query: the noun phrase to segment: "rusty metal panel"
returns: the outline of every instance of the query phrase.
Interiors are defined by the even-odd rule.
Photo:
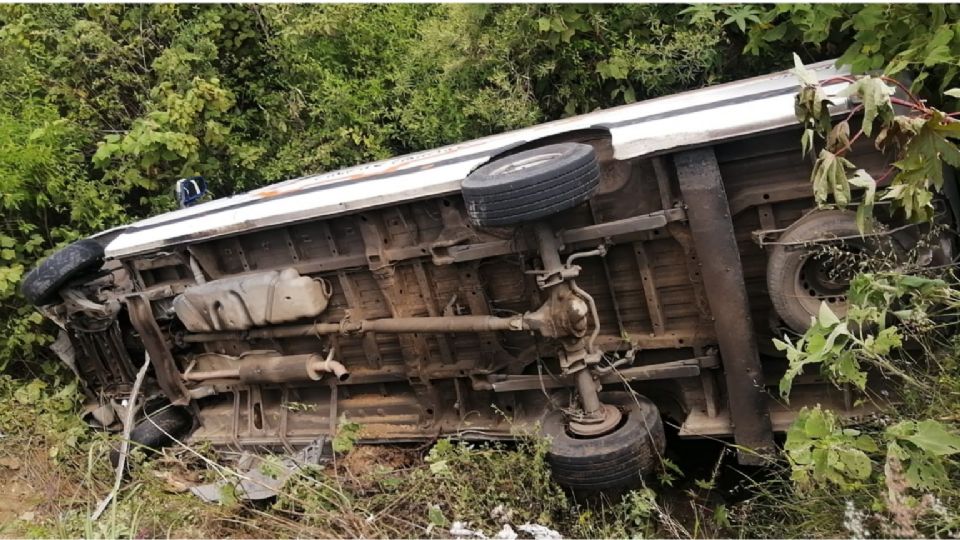
[[[758,452],[773,450],[773,440],[771,423],[748,297],[743,275],[740,254],[720,171],[712,147],[679,153],[674,159],[682,197],[688,208],[688,217],[695,247],[701,264],[701,271],[709,304],[712,312],[722,358],[735,441],[740,445]],[[741,451],[738,455],[740,462],[755,464],[759,461],[757,456]]]

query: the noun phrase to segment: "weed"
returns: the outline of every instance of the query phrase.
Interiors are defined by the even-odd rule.
[[[788,433],[785,449],[788,461],[769,481],[751,486],[754,495],[732,512],[734,525],[747,536],[829,536],[848,534],[861,538],[880,535],[902,537],[956,535],[960,503],[960,469],[954,457],[960,453],[960,385],[957,378],[960,341],[953,333],[960,318],[960,296],[951,270],[918,274],[890,272],[861,273],[852,280],[849,295],[850,305],[845,317],[836,317],[825,304],[810,330],[794,342],[786,338],[777,344],[791,363],[780,389],[788,396],[791,379],[808,366],[818,365],[823,376],[837,384],[849,384],[864,391],[864,399],[873,399],[866,384],[868,377],[896,381],[886,387],[899,391],[884,398],[897,404],[854,430],[832,413],[816,408],[802,411]]]

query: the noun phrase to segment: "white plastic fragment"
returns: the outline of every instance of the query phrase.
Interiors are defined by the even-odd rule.
[[[559,532],[542,525],[527,523],[518,527],[519,530],[532,536],[533,536],[534,540],[562,540],[562,536]]]
[[[459,521],[454,521],[449,530],[450,535],[455,538],[475,538],[484,539],[488,538],[486,534],[479,530],[474,530],[469,528],[466,523]]]

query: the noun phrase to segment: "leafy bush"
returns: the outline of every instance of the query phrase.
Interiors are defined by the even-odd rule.
[[[960,516],[945,509],[955,507],[960,497],[957,481],[960,475],[955,456],[960,453],[960,430],[958,424],[960,381],[956,376],[960,349],[953,334],[960,320],[960,295],[951,272],[940,269],[940,275],[916,275],[891,272],[861,273],[851,282],[846,316],[837,317],[824,302],[810,329],[794,341],[786,336],[774,343],[786,353],[789,365],[780,387],[782,396],[788,399],[794,377],[814,366],[827,380],[856,392],[857,402],[876,401],[883,412],[854,429],[834,413],[818,408],[802,410],[787,434],[785,446],[792,486],[782,487],[788,494],[759,489],[751,505],[767,499],[796,497],[798,506],[818,507],[826,501],[846,500],[846,505],[870,509],[869,513],[848,507],[844,521],[847,530],[861,536],[870,532],[890,536],[907,537],[936,533],[952,526]],[[889,378],[891,384],[867,387],[868,377],[878,382]]]
[[[788,66],[790,53],[803,51],[805,61],[839,57],[838,63],[849,66],[856,75],[879,69],[891,77],[909,69],[913,74],[913,90],[922,92],[936,104],[943,102],[943,92],[956,82],[960,57],[960,6],[945,4],[861,4],[698,5],[685,9],[691,21],[721,22],[732,32],[731,38],[743,43],[743,52],[761,61]]]

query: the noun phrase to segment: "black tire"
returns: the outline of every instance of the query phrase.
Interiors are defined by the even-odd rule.
[[[600,169],[593,146],[577,143],[562,143],[537,148],[517,153],[484,165],[473,172],[462,182],[461,187],[469,219],[476,225],[493,227],[506,226],[537,220],[576,206],[590,198],[599,186]]]
[[[24,277],[21,287],[21,293],[32,305],[41,306],[53,303],[58,300],[58,292],[65,284],[75,278],[99,269],[103,262],[104,253],[103,247],[95,241],[87,239],[73,243],[54,253],[42,261]]]
[[[834,276],[824,279],[822,275],[829,273],[822,268],[828,267],[833,259],[825,256],[814,247],[797,247],[804,243],[839,238],[850,238],[842,242],[842,250],[864,252],[868,254],[883,254],[891,260],[902,260],[905,252],[898,242],[889,236],[861,236],[853,212],[842,210],[822,210],[806,215],[789,226],[779,238],[769,255],[766,276],[768,291],[774,310],[787,326],[797,332],[804,333],[811,325],[811,319],[818,313],[821,301],[826,301],[831,309],[839,316],[846,315],[847,301],[846,297],[849,280],[845,281]]]
[[[665,435],[658,408],[647,397],[618,392],[602,394],[602,401],[618,406],[624,415],[624,419],[614,431],[595,438],[581,438],[571,435],[567,429],[567,422],[561,411],[552,411],[544,419],[542,433],[550,438],[551,446],[547,456],[555,481],[579,494],[586,495],[601,492],[612,492],[640,485],[643,476],[655,469],[665,448]]]
[[[178,406],[169,406],[148,414],[133,427],[130,434],[130,450],[137,448],[148,450],[157,451],[172,444],[174,439],[181,440],[189,434],[193,426],[193,419],[191,413],[186,407]],[[115,468],[119,461],[119,450],[113,450],[110,454],[111,462]]]

